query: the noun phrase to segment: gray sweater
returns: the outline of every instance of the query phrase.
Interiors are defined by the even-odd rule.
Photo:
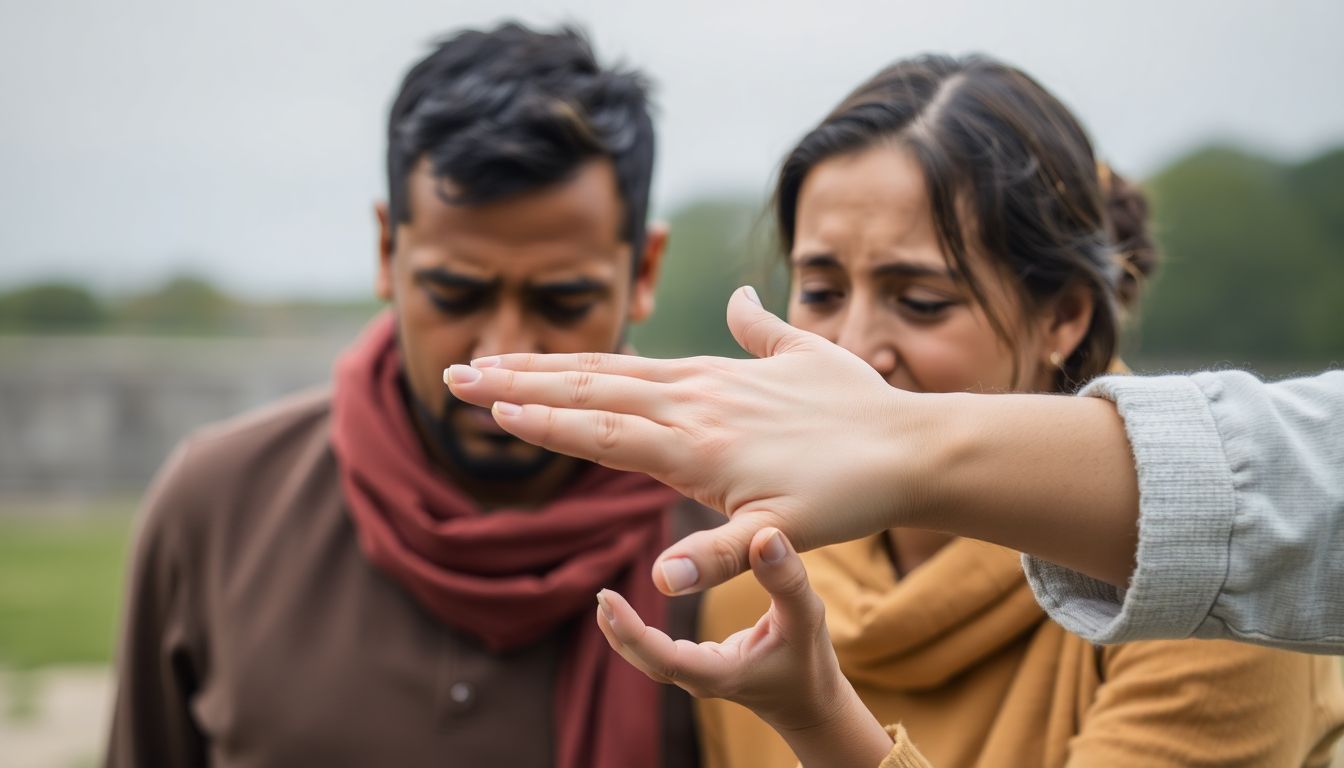
[[[1140,494],[1139,539],[1136,568],[1127,589],[1120,589],[1035,557],[1023,556],[1024,569],[1038,600],[1053,619],[1068,630],[1099,644],[1159,638],[1226,638],[1306,652],[1344,653],[1344,371],[1267,384],[1246,373],[1230,371],[1181,376],[1101,378],[1080,393],[1114,400],[1123,419],[1136,461]]]

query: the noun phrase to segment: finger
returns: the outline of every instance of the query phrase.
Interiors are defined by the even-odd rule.
[[[812,335],[790,325],[777,316],[762,307],[753,287],[745,286],[736,291],[730,298],[727,309],[727,320],[730,331],[740,346],[754,357],[765,358],[784,352],[807,339]]]
[[[471,366],[479,369],[500,368],[517,371],[546,372],[579,371],[631,377],[660,382],[676,380],[683,369],[682,360],[664,360],[619,354],[587,352],[571,354],[514,353],[480,358],[471,361]]]
[[[657,559],[653,571],[654,582],[662,592],[670,595],[699,592],[722,583],[749,569],[749,551],[752,538],[758,530],[771,525],[772,517],[762,512],[739,511],[729,521],[718,527],[693,533],[670,547]]]
[[[628,663],[643,673],[652,680],[659,683],[670,684],[673,682],[645,665],[642,660],[625,647],[623,643],[616,637],[610,621],[604,614],[605,609],[599,596],[599,604],[596,617],[599,628],[610,647]]]
[[[651,677],[673,683],[714,689],[733,672],[728,661],[720,652],[716,643],[697,644],[686,640],[674,641],[662,631],[646,626],[638,614],[618,592],[602,589],[599,613],[604,614],[610,634],[621,646],[617,649],[620,654]]]
[[[642,417],[605,411],[587,411],[528,404],[522,406],[506,402],[496,402],[492,409],[495,420],[503,429],[525,441],[552,451],[565,454],[617,469],[641,472],[657,476],[683,463],[682,433]]]
[[[463,365],[454,365],[444,371],[444,379],[455,396],[467,402],[487,408],[497,401],[519,404],[536,404],[554,407],[609,411],[643,416],[656,420],[668,399],[667,386],[636,378],[581,371],[548,372],[514,371],[502,368],[479,369]]]
[[[750,543],[751,567],[756,579],[771,596],[776,620],[786,638],[812,637],[824,622],[824,604],[811,588],[806,570],[801,559],[786,536],[776,528],[762,528],[754,536]]]

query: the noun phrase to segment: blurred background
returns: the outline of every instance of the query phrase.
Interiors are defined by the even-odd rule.
[[[372,203],[383,195],[384,115],[404,70],[442,33],[512,18],[539,25],[575,22],[589,31],[601,56],[643,68],[656,82],[659,143],[654,207],[673,232],[656,318],[633,337],[641,352],[656,356],[739,353],[723,326],[722,307],[733,287],[752,280],[779,306],[783,282],[770,263],[764,201],[776,164],[791,144],[851,88],[890,60],[924,51],[984,51],[1021,66],[1061,97],[1087,124],[1103,157],[1149,192],[1166,261],[1146,296],[1125,356],[1140,372],[1241,365],[1277,377],[1344,364],[1344,51],[1341,2],[958,2],[688,2],[653,4],[592,0],[571,3],[399,0],[370,3],[56,0],[23,4],[6,0],[0,6],[0,678],[0,766],[78,766],[97,762],[110,698],[109,669],[132,514],[147,481],[175,442],[193,428],[327,378],[333,357],[378,307],[370,295],[376,256]]]

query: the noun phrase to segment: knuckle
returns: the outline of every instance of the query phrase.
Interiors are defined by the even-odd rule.
[[[713,357],[708,357],[704,359],[703,366],[707,373],[724,374],[731,374],[734,370],[734,361],[730,359]]]
[[[769,316],[759,316],[749,320],[744,328],[744,335],[749,338],[759,338],[764,347],[765,356],[773,356],[778,353],[782,335],[773,327],[773,318]]]
[[[801,596],[810,594],[811,590],[806,572],[803,568],[790,568],[787,573],[782,575],[775,591],[779,594],[790,596]]]
[[[539,433],[540,445],[550,445],[556,426],[556,413],[554,409],[548,408],[544,410],[544,416]]]
[[[732,444],[732,440],[723,434],[719,434],[714,432],[715,424],[707,423],[699,430],[697,452],[703,461],[711,465],[720,459]]]
[[[591,401],[594,382],[594,377],[592,373],[583,371],[565,373],[565,381],[571,403],[577,406],[587,405]]]
[[[675,684],[681,681],[682,677],[681,671],[673,663],[665,662],[658,665],[654,668],[655,673],[671,684]]]
[[[712,562],[719,573],[725,575],[737,573],[743,571],[744,557],[743,552],[746,547],[740,547],[725,537],[717,537],[712,540],[709,554]]]
[[[703,392],[691,386],[671,385],[666,390],[666,399],[673,404],[680,405],[693,404],[699,402],[703,396]]]
[[[819,632],[825,632],[827,627],[826,620],[826,607],[824,602],[821,597],[814,592],[811,592],[807,601],[809,614],[813,617]]]
[[[619,444],[621,435],[621,426],[619,418],[614,414],[607,412],[597,412],[594,424],[594,437],[597,447],[604,453],[611,451]]]
[[[597,372],[601,370],[603,363],[603,354],[592,351],[579,353],[577,360],[579,370],[587,373]]]

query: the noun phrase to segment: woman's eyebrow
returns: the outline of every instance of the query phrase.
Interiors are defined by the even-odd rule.
[[[959,273],[955,270],[945,267],[935,267],[923,263],[904,260],[894,260],[872,267],[871,274],[876,277],[898,276],[903,277],[938,277],[956,280]],[[793,265],[797,268],[841,269],[841,265],[838,259],[831,253],[814,253],[812,254],[801,254],[793,258]]]
[[[811,254],[800,254],[792,259],[794,268],[839,268],[840,264],[838,260],[833,254],[827,253],[813,253]]]
[[[886,277],[890,276],[905,277],[938,277],[954,280],[958,279],[958,271],[945,267],[936,267],[925,264],[906,261],[894,261],[875,266],[871,271],[872,275],[876,277]]]

